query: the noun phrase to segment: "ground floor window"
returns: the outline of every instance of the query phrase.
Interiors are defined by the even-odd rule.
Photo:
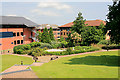
[[[14,45],[16,45],[16,41],[14,41]]]
[[[23,40],[21,40],[21,44],[23,44]]]
[[[20,40],[17,40],[17,44],[20,44]]]

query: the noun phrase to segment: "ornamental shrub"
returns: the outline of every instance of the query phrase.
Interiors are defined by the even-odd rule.
[[[29,44],[31,47],[36,47],[41,46],[41,43],[39,42],[33,42]]]
[[[52,47],[49,43],[41,43],[41,44],[40,48],[44,48],[47,47],[49,49],[53,48]]]

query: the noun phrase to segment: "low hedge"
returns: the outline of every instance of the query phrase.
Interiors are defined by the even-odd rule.
[[[107,45],[109,46],[103,46],[102,49],[120,49],[120,45],[115,46],[111,46]]]
[[[91,46],[82,46],[84,47],[79,46],[80,47],[82,47],[78,49],[78,47],[78,45],[76,49],[75,47],[76,50],[72,50],[72,48],[68,48],[66,51],[60,52],[51,52],[45,51],[44,54],[47,55],[66,55],[75,54],[87,52],[95,51],[100,50],[100,48],[96,48]]]

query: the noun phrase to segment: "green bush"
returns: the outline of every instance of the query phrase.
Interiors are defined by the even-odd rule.
[[[55,41],[51,41],[51,43],[50,43],[52,47],[53,48],[57,48],[61,47],[61,46],[60,42]]]
[[[96,48],[91,46],[76,46],[74,51],[73,49],[72,51],[72,47],[66,49],[66,51],[60,52],[51,52],[45,51],[44,54],[49,55],[65,55],[76,54],[86,52],[88,52],[100,50],[100,48]]]
[[[27,54],[23,52],[26,50],[30,50],[31,48],[32,47],[28,44],[23,44],[25,45],[19,45],[14,47],[13,49],[15,54]]]
[[[52,47],[49,43],[41,43],[41,44],[40,48],[44,48],[47,47],[49,49],[53,48]]]
[[[36,47],[41,46],[41,43],[39,42],[33,42],[29,44],[31,47]]]
[[[120,49],[120,45],[113,46],[109,45],[110,46],[103,46],[102,49]]]

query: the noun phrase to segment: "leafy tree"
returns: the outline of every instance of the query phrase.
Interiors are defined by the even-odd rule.
[[[74,22],[72,23],[74,24],[71,29],[71,31],[77,32],[77,33],[81,34],[81,28],[84,27],[85,27],[85,21],[82,16],[82,13],[80,12],[79,11],[78,16]]]
[[[118,44],[119,42],[120,44],[120,1],[119,0],[115,2],[113,2],[113,5],[109,5],[109,13],[107,14],[107,18],[108,20],[106,26],[106,31],[109,30],[111,30],[110,34],[111,38],[111,42],[114,42]]]
[[[73,33],[70,33],[69,35],[68,33],[67,43],[68,41],[68,46],[71,47],[75,46],[74,40],[72,39],[71,35]]]
[[[49,34],[51,40],[55,40],[54,37],[53,31],[52,27],[50,27]]]
[[[39,31],[37,31],[37,35],[38,34],[36,37],[41,43],[42,37],[42,33]]]
[[[82,40],[81,44],[84,45],[89,45],[93,43],[95,44],[102,40],[103,40],[104,36],[103,31],[101,29],[97,29],[97,28],[93,26],[94,27],[89,26],[85,26],[87,27],[83,27],[82,30],[81,34]]]
[[[62,35],[61,37],[60,35],[60,40],[59,41],[61,42],[65,40]]]
[[[48,33],[48,29],[45,27],[44,31],[43,29],[42,38],[42,42],[45,43],[50,43],[51,41],[50,37]]]

